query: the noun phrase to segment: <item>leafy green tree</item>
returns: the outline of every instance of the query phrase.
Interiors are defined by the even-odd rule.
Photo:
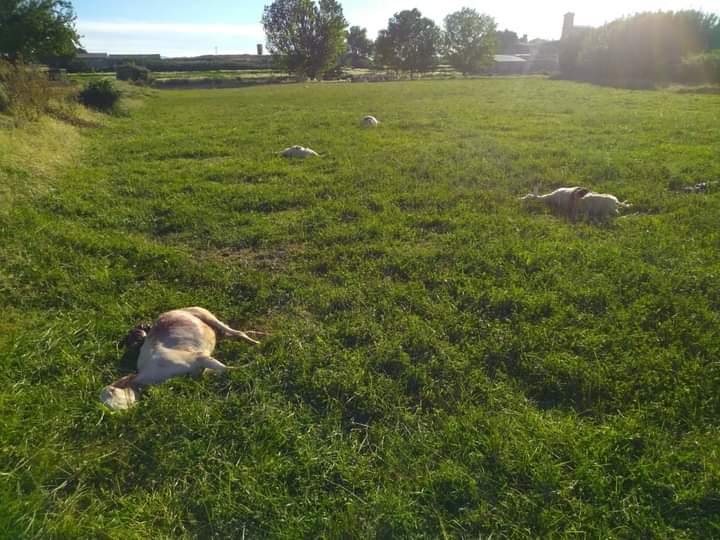
[[[314,79],[319,77],[337,67],[339,59],[346,50],[346,34],[347,23],[344,17],[341,5],[335,0],[320,0],[316,3],[312,0],[276,0],[270,5],[265,7],[262,21],[267,39],[268,49],[288,71]]]
[[[674,12],[647,12],[616,20],[596,29],[575,29],[563,38],[560,51],[560,67],[563,74],[571,77],[604,82],[642,79],[652,81],[673,80],[683,60],[711,49],[720,37],[720,21],[717,16],[693,10]]]
[[[687,31],[685,32],[695,36],[695,43],[692,43],[689,48],[695,49],[695,51],[706,51],[714,49],[720,49],[720,16],[710,13],[706,13],[695,10],[686,10],[677,13],[678,18],[683,21]]]
[[[520,40],[516,32],[505,29],[505,30],[496,32],[496,36],[499,42],[498,47],[500,51],[512,49]]]
[[[481,72],[492,67],[494,54],[497,46],[496,29],[496,23],[490,15],[479,14],[475,9],[463,8],[458,11],[449,15],[445,19],[444,43],[446,59],[457,70],[464,74]]]
[[[439,29],[431,19],[423,17],[420,11],[416,9],[397,12],[388,22],[388,28],[380,32],[375,44],[376,60],[379,64],[391,67],[397,71],[409,71],[411,75],[415,72],[429,71],[435,67],[436,59],[441,43],[441,33]]]
[[[37,61],[55,57],[73,57],[80,40],[74,26],[75,16],[71,2],[64,0],[0,0],[0,54],[14,63],[21,59],[28,61]]]
[[[356,26],[352,26],[349,30],[347,38],[347,46],[351,55],[363,58],[369,58],[373,52],[373,42],[367,38],[367,29]]]

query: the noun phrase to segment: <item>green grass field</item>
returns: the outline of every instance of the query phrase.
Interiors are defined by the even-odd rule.
[[[488,80],[340,85],[284,85],[231,90],[158,92],[125,117],[108,118],[101,127],[67,135],[60,126],[23,137],[36,137],[37,154],[0,160],[0,538],[626,538],[709,539],[720,533],[720,96],[614,90],[558,81],[495,78]],[[129,328],[170,308],[204,305],[236,327],[272,331],[261,347],[221,341],[216,357],[244,370],[198,380],[178,379],[149,391],[137,408],[112,414],[98,403],[99,389],[135,367],[119,345]],[[538,183],[546,190],[563,185],[583,185],[633,202],[632,214],[611,224],[573,223],[517,201]],[[289,162],[273,153],[295,143],[320,151],[319,159]],[[708,194],[688,194],[667,188],[715,181]],[[383,122],[376,130],[361,130],[359,119],[373,113]]]

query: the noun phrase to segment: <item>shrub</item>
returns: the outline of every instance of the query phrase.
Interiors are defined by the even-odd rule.
[[[116,105],[121,95],[121,93],[115,86],[111,80],[107,79],[100,79],[102,80],[91,81],[79,94],[80,101],[86,106],[103,111],[108,111],[113,109]]]
[[[145,67],[132,64],[124,64],[116,66],[116,78],[123,81],[144,82],[150,81],[151,73],[149,69]]]
[[[45,111],[52,96],[50,84],[45,74],[32,67],[19,62],[15,64],[0,59],[0,85],[4,89],[5,103],[4,107],[0,106],[0,110],[8,111],[19,120],[34,120],[40,117]]]
[[[10,106],[10,101],[9,96],[5,87],[1,82],[0,84],[0,113],[7,112]]]
[[[681,65],[679,65],[675,77],[677,81],[690,84],[707,83],[720,83],[720,48],[692,57],[684,59]]]

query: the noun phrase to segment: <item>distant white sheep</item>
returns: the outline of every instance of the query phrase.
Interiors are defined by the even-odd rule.
[[[575,209],[577,213],[593,219],[597,219],[604,220],[619,215],[619,208],[628,208],[632,206],[626,202],[620,202],[614,195],[590,192],[586,194],[578,200]]]
[[[282,157],[297,158],[302,158],[315,157],[320,155],[311,149],[307,148],[297,145],[284,149],[281,153]]]
[[[368,116],[370,115],[366,116],[362,119],[362,124],[364,128],[374,127],[378,126],[379,122],[374,116]]]
[[[543,202],[555,211],[570,214],[574,213],[577,204],[580,199],[590,192],[588,189],[580,187],[562,187],[548,194],[540,195],[536,192],[522,197],[521,200],[537,200]]]

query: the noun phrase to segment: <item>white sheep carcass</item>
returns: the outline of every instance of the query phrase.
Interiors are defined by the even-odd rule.
[[[315,157],[320,155],[311,149],[307,148],[297,145],[287,148],[280,153],[283,157],[296,158],[302,158]]]
[[[587,188],[577,187],[567,187],[559,188],[549,194],[541,195],[537,194],[537,188],[535,193],[528,194],[519,200],[535,200],[543,202],[550,207],[553,211],[569,214],[574,213],[577,204],[580,199],[590,192]]]
[[[619,208],[628,208],[632,206],[626,202],[620,202],[614,195],[589,192],[580,198],[577,202],[575,208],[577,213],[592,219],[597,219],[602,220],[619,215]]]
[[[374,116],[369,115],[362,118],[362,126],[366,128],[378,126],[379,122]]]
[[[204,369],[218,371],[234,370],[239,368],[227,366],[212,356],[218,336],[244,339],[254,344],[260,343],[248,335],[267,335],[263,332],[235,330],[219,320],[208,310],[198,307],[190,307],[163,313],[151,327],[141,326],[132,330],[126,340],[126,344],[138,350],[137,373],[130,374],[107,386],[101,392],[100,399],[108,407],[114,410],[127,409],[136,403],[143,389],[151,385],[158,385],[173,377],[189,374],[200,374]]]

